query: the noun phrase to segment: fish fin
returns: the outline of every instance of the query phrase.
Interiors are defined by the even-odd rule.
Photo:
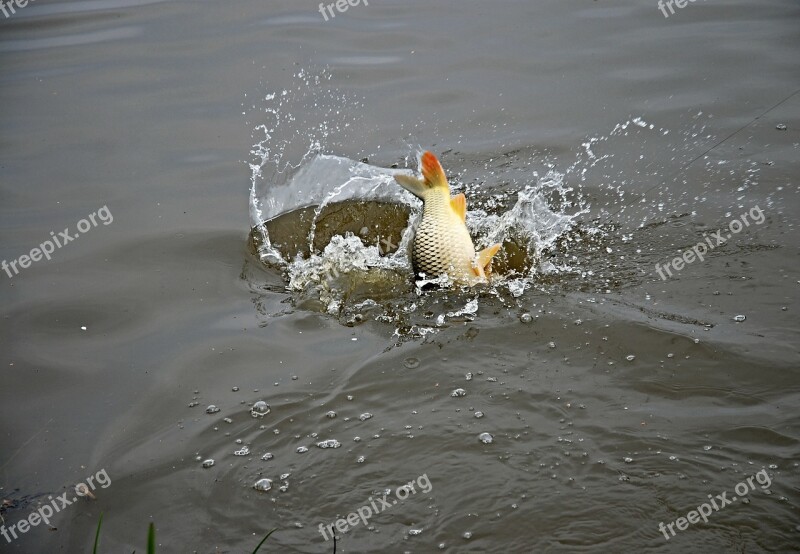
[[[478,268],[483,269],[487,277],[491,274],[491,264],[493,256],[497,253],[501,246],[502,245],[498,243],[481,250],[477,255],[477,264]]]
[[[449,188],[443,168],[434,154],[429,151],[423,153],[421,160],[421,171],[427,182],[432,186],[447,187]]]
[[[461,194],[456,195],[451,198],[451,206],[456,213],[458,214],[462,221],[466,222],[466,199],[464,193],[459,193]]]
[[[394,177],[397,182],[406,190],[410,192],[419,198],[424,200],[426,188],[428,188],[425,183],[421,180],[411,176],[403,174],[396,174]]]

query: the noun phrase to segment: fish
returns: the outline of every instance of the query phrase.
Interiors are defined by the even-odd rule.
[[[476,253],[475,247],[466,225],[467,200],[463,193],[451,197],[450,187],[440,162],[432,152],[426,150],[419,159],[423,179],[404,174],[397,174],[393,177],[399,185],[423,201],[423,211],[421,219],[415,230],[411,252],[412,267],[416,276],[431,279],[447,274],[454,284],[472,286],[488,282],[491,275],[491,261],[502,245],[495,244]]]

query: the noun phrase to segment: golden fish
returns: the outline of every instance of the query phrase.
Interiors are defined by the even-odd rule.
[[[415,231],[412,250],[412,266],[416,275],[424,274],[425,278],[431,279],[447,274],[454,283],[470,286],[488,281],[492,258],[500,248],[500,244],[495,244],[477,253],[466,225],[466,199],[463,193],[451,197],[449,185],[441,165],[435,155],[427,151],[421,156],[421,170],[424,180],[406,175],[394,175],[400,185],[423,201],[423,212],[421,221]]]

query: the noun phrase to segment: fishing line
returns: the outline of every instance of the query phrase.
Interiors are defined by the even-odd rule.
[[[675,176],[675,179],[682,174],[695,162],[723,144],[730,139],[753,124],[758,120],[766,115],[786,102],[794,96],[800,93],[800,88],[762,113],[749,122],[697,156],[687,163]],[[617,214],[631,205],[629,204],[624,204],[621,208],[607,216],[599,225],[605,224],[609,218]],[[646,196],[653,189],[666,183],[666,181],[662,181],[646,190],[641,195],[640,200]]]

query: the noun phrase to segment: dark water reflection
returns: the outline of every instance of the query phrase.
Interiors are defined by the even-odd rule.
[[[432,487],[355,528],[341,539],[338,552],[756,552],[797,550],[798,418],[797,238],[800,94],[753,121],[798,88],[798,5],[788,0],[691,3],[666,20],[651,0],[622,4],[508,1],[370,2],[324,22],[315,5],[287,1],[216,3],[82,1],[50,3],[39,0],[0,21],[0,258],[12,260],[106,204],[114,215],[113,225],[98,227],[12,278],[1,273],[0,498],[7,527],[103,468],[113,483],[55,516],[49,531],[39,525],[0,549],[4,552],[87,552],[103,512],[102,552],[143,550],[148,522],[156,522],[160,552],[250,552],[269,529],[278,528],[263,551],[332,552],[316,529],[362,507],[370,496],[427,474]],[[500,195],[511,181],[566,169],[580,157],[588,171],[567,176],[591,201],[584,228],[608,218],[601,249],[560,253],[581,271],[538,281],[520,297],[483,294],[475,317],[453,318],[435,334],[400,342],[393,323],[368,318],[354,325],[293,303],[280,272],[259,263],[249,250],[248,181],[253,128],[269,119],[263,97],[271,91],[291,90],[301,69],[317,74],[325,68],[338,95],[325,151],[387,167],[420,146],[438,151],[458,182]],[[669,280],[660,281],[653,266],[668,261],[757,204],[767,217]],[[670,523],[764,468],[772,482],[666,541],[657,524]],[[410,321],[420,327],[471,299],[439,292],[419,300],[403,289],[395,309],[420,302]],[[613,128],[638,116],[655,128],[645,134]],[[685,163],[750,122],[746,128],[685,170]],[[252,419],[249,406],[262,399],[272,407],[265,419]],[[251,488],[263,476],[275,483],[267,494]],[[317,442],[338,439],[341,448],[320,449]],[[492,445],[477,440],[484,431],[494,435]]]

